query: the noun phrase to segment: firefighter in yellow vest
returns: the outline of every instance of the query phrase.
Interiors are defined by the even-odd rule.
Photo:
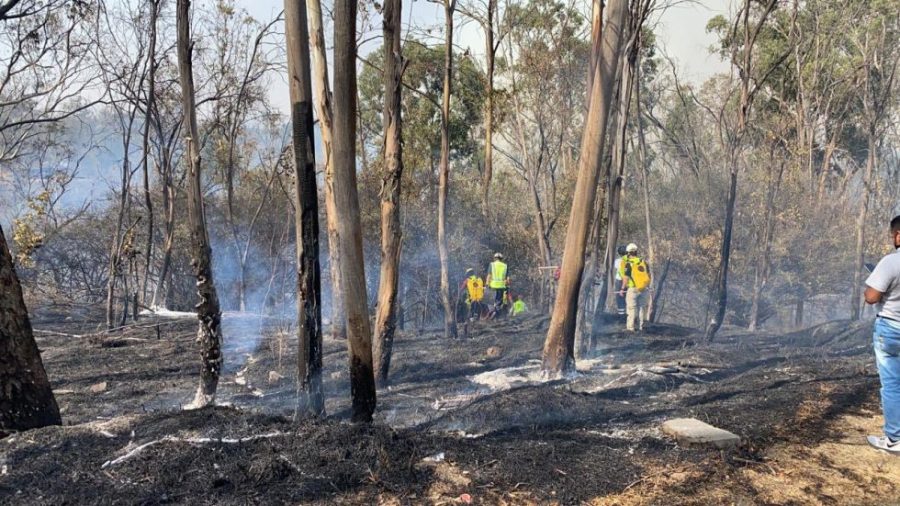
[[[632,243],[626,247],[626,254],[620,265],[620,275],[622,279],[621,289],[626,292],[626,327],[628,331],[643,330],[643,322],[647,316],[646,311],[647,290],[651,281],[649,267],[645,261],[638,256],[638,248],[636,244]]]
[[[487,286],[494,291],[494,308],[493,312],[496,314],[502,306],[504,301],[504,297],[508,289],[509,282],[508,269],[507,264],[503,262],[503,255],[498,252],[494,254],[494,260],[489,266],[486,281]]]
[[[510,313],[511,316],[517,316],[524,313],[526,310],[526,306],[520,295],[515,295],[515,301],[512,305]]]
[[[470,321],[481,316],[482,312],[484,292],[484,283],[480,276],[476,274],[474,269],[470,268],[466,271],[467,278],[465,282],[466,296],[466,303],[468,307]]]

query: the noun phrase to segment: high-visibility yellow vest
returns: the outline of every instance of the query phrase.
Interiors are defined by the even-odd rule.
[[[515,316],[523,313],[526,311],[526,307],[524,301],[518,300],[513,303],[511,315]]]
[[[490,288],[495,289],[503,289],[507,288],[506,277],[507,279],[507,265],[500,260],[496,260],[490,264],[490,273],[491,279],[490,284]]]

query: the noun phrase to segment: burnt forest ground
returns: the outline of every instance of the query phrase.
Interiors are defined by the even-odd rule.
[[[349,395],[345,343],[326,337],[324,356],[328,419],[318,422],[293,422],[295,329],[283,320],[244,314],[225,314],[225,362],[217,407],[193,411],[180,410],[192,397],[199,376],[194,319],[150,316],[113,332],[100,332],[95,309],[44,307],[35,312],[36,337],[66,425],[15,434],[0,440],[0,504],[373,504],[882,504],[899,502],[900,459],[867,448],[863,435],[880,431],[879,385],[870,346],[871,322],[835,322],[790,333],[751,333],[726,329],[712,345],[691,329],[652,325],[641,335],[625,335],[610,325],[591,354],[578,361],[579,374],[565,380],[541,382],[538,366],[547,320],[535,317],[470,325],[468,339],[446,340],[435,330],[404,329],[395,341],[391,387],[380,391],[375,425],[363,426],[348,424]],[[681,446],[659,431],[663,421],[676,417],[694,417],[741,436],[742,446],[732,451]]]

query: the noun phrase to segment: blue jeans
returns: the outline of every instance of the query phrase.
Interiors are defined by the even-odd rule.
[[[878,317],[875,324],[873,339],[877,366],[881,383],[881,396],[885,422],[884,427],[884,434],[894,440],[900,440],[900,322]]]

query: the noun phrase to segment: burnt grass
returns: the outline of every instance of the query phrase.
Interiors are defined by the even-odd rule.
[[[724,488],[734,502],[755,502],[755,490],[734,471],[760,461],[766,448],[785,443],[812,444],[831,438],[831,425],[841,415],[877,407],[878,380],[870,350],[870,324],[838,322],[787,334],[753,333],[725,329],[714,343],[706,343],[697,331],[666,325],[651,326],[641,335],[624,335],[611,324],[589,356],[591,368],[567,380],[520,383],[497,391],[471,381],[474,375],[503,368],[536,368],[547,323],[545,317],[470,325],[469,339],[445,340],[438,331],[404,329],[395,341],[391,388],[380,390],[375,424],[350,425],[345,342],[326,338],[324,378],[329,418],[318,422],[293,422],[294,327],[278,319],[225,315],[225,364],[217,407],[193,411],[180,410],[191,399],[199,377],[194,339],[196,324],[192,319],[148,317],[114,332],[100,332],[96,312],[46,311],[35,316],[36,336],[66,425],[14,434],[0,441],[0,504],[122,504],[441,503],[459,503],[461,494],[469,494],[475,503],[578,503],[629,490],[648,478],[691,464],[699,476],[668,489],[659,503],[704,504]],[[692,416],[742,436],[742,446],[732,451],[681,447],[658,430],[664,419]],[[422,462],[439,454],[439,465]]]

